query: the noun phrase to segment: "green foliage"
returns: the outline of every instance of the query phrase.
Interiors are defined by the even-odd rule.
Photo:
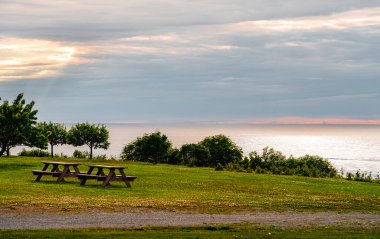
[[[6,151],[9,155],[9,149],[18,145],[35,146],[41,148],[46,148],[46,140],[35,127],[37,116],[36,118],[37,110],[33,109],[35,103],[33,101],[27,104],[21,92],[11,104],[6,100],[0,104],[0,156],[2,156]]]
[[[121,158],[124,160],[140,161],[144,162],[157,163],[167,163],[172,162],[178,160],[175,158],[175,151],[173,151],[172,144],[168,139],[167,136],[158,131],[150,134],[146,134],[141,137],[139,137],[134,141],[125,146],[122,151]]]
[[[78,146],[87,145],[90,149],[90,159],[92,159],[93,154],[93,150],[98,148],[107,149],[110,144],[108,141],[109,137],[109,133],[105,125],[97,125],[86,123],[78,123],[71,128],[68,133],[67,137],[68,143],[74,146]]]
[[[318,156],[312,156],[308,155],[298,158],[290,157],[288,158],[280,152],[275,150],[272,148],[265,147],[263,150],[261,155],[255,151],[250,153],[249,156],[240,161],[228,164],[226,168],[230,170],[251,172],[254,171],[257,173],[267,173],[287,175],[297,175],[309,177],[335,177],[338,175],[336,169],[326,160]]]
[[[66,143],[67,139],[67,134],[66,127],[62,124],[55,123],[49,122],[50,123],[45,122],[37,123],[37,127],[47,139],[50,145],[51,149],[51,157],[54,157],[53,147],[57,145],[61,145]]]
[[[373,178],[371,173],[363,172],[362,172],[359,170],[358,170],[354,173],[348,172],[346,175],[346,179],[349,180],[365,182],[375,182],[380,183],[379,179],[379,175],[377,175],[377,178]]]
[[[74,150],[73,156],[74,158],[83,159],[90,159],[90,153],[87,151]],[[101,161],[108,160],[118,160],[113,156],[107,157],[107,155],[105,154],[100,154],[102,155],[97,155],[92,158],[95,160]]]
[[[216,167],[219,162],[223,166],[227,165],[228,163],[237,162],[241,161],[243,157],[243,153],[241,148],[236,145],[231,139],[224,135],[217,135],[213,136],[207,137],[199,143],[201,145],[207,149],[210,153],[209,164],[208,166]]]
[[[216,171],[223,171],[224,170],[223,166],[219,163],[218,163],[215,168]]]
[[[34,157],[48,157],[50,156],[49,152],[37,149],[30,150],[26,150],[24,149],[19,153],[18,154],[19,156]]]
[[[237,146],[231,139],[223,135],[219,135],[207,137],[198,144],[186,144],[181,147],[180,150],[173,148],[171,143],[166,136],[158,132],[150,134],[146,134],[125,146],[120,157],[124,160],[140,161],[154,163],[165,163],[192,166],[207,166],[215,168],[218,171],[225,169],[232,171],[245,172],[268,173],[286,175],[297,175],[309,177],[338,177],[337,170],[326,160],[318,156],[312,156],[308,155],[298,158],[290,157],[288,158],[280,152],[268,147],[264,148],[261,155],[255,151],[250,153],[248,157],[243,158],[241,148]]]
[[[181,164],[180,159],[180,155],[179,157],[180,152],[179,149],[175,148],[170,148],[168,154],[168,162],[166,163],[170,164],[177,165]]]
[[[76,158],[83,159],[88,158],[90,157],[90,153],[86,151],[75,150],[73,153],[73,157]]]
[[[210,153],[209,149],[204,146],[200,144],[186,144],[181,147],[178,157],[179,157],[180,164],[191,166],[209,166],[210,164]]]

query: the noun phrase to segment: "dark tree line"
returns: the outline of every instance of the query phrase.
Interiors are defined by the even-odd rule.
[[[202,166],[215,167],[219,164],[224,166],[235,161],[240,161],[243,157],[242,149],[235,144],[231,139],[223,135],[218,135],[207,137],[197,144],[185,144],[179,149],[174,148],[166,135],[160,133],[159,131],[136,138],[136,140],[126,145],[122,151],[121,158],[125,160],[144,161],[144,162],[157,163],[182,164],[192,166]]]
[[[291,156],[287,157],[280,152],[267,147],[263,149],[262,155],[255,151],[250,153],[248,157],[243,157],[242,149],[235,144],[230,138],[224,135],[218,135],[207,137],[196,144],[186,144],[177,149],[173,147],[167,136],[159,132],[155,132],[150,134],[146,134],[125,146],[120,157],[124,160],[140,161],[154,163],[161,163],[176,164],[192,166],[197,166],[212,167],[219,171],[224,169],[242,172],[246,172],[267,173],[289,175],[297,175],[313,177],[333,177],[337,176],[337,171],[328,161],[320,157],[307,155],[297,158]]]
[[[21,145],[43,149],[47,149],[49,144],[51,157],[54,157],[54,146],[65,144],[70,144],[74,146],[78,146],[87,145],[90,150],[90,159],[93,155],[93,150],[98,148],[107,149],[110,143],[108,141],[109,133],[105,126],[106,125],[97,125],[86,123],[79,123],[74,125],[68,132],[63,124],[48,122],[43,122],[37,123],[37,114],[38,110],[33,109],[35,102],[26,103],[23,95],[21,92],[11,104],[8,100],[1,101],[0,97],[0,158],[5,153],[9,156],[11,148]]]

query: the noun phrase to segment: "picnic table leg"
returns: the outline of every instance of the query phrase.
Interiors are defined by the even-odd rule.
[[[52,172],[59,172],[59,165],[55,164],[54,166],[53,164],[53,167],[51,171]]]
[[[102,168],[98,168],[98,173],[97,171],[96,175],[105,176],[107,175],[104,173],[104,169]],[[108,183],[107,186],[111,185],[112,184]]]
[[[125,173],[123,169],[119,169],[120,173],[122,176],[122,178],[125,183],[127,187],[131,187],[131,185],[127,178]]]
[[[69,170],[69,166],[67,165],[65,165],[63,170],[59,177],[58,176],[57,183],[63,182],[61,181],[64,181],[64,178],[67,173]]]
[[[75,169],[76,174],[79,174],[80,172],[79,168],[77,167],[79,166],[73,165],[74,171]]]
[[[98,175],[105,176],[105,174],[102,168],[99,168],[96,174],[96,175],[100,176]]]
[[[35,180],[35,181],[39,182],[37,181],[41,181],[39,180],[41,179],[43,175],[41,174],[39,174]],[[50,164],[45,164],[42,170],[42,171],[46,171],[49,165]]]
[[[82,178],[80,182],[81,187],[82,186],[85,185],[85,184],[87,180],[87,178]]]
[[[87,178],[82,178],[80,182],[80,185],[83,185],[81,186],[85,185],[85,184],[87,180]],[[91,174],[94,168],[90,167],[88,171],[87,170],[87,174]]]
[[[110,183],[109,183],[112,178],[113,177],[115,173],[114,174],[115,169],[110,169],[109,173],[104,181],[102,185],[102,187],[104,187],[108,185],[110,185]]]

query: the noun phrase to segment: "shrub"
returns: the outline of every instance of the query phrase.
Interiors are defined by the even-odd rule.
[[[223,165],[222,165],[219,163],[218,163],[215,168],[216,171],[223,171]]]
[[[50,157],[50,156],[49,152],[37,149],[30,150],[28,151],[24,149],[17,155],[21,156],[32,157]]]
[[[198,144],[203,145],[210,153],[210,158],[208,166],[215,167],[219,164],[225,167],[228,163],[241,161],[243,157],[243,153],[241,148],[236,145],[231,139],[224,135],[217,135],[213,136],[207,137]]]
[[[168,161],[167,163],[175,165],[181,164],[180,159],[180,155],[179,157],[180,151],[176,148],[171,148],[168,153]]]
[[[93,158],[96,160],[107,160],[108,158],[106,154],[101,154],[103,155],[98,155]]]
[[[76,158],[81,158],[85,159],[83,158],[88,158],[90,157],[90,153],[86,151],[75,150],[73,154],[73,157]]]
[[[349,180],[353,180],[354,176],[354,174],[350,172],[349,171],[346,175],[346,179]]]
[[[173,156],[172,151],[172,143],[168,140],[167,136],[158,131],[150,134],[146,134],[143,136],[138,138],[124,147],[121,154],[121,158],[124,160],[129,160],[146,162],[155,163],[168,163],[174,160],[169,157]]]
[[[249,156],[239,163],[244,169],[250,168],[258,173],[265,173],[269,172],[274,174],[293,175],[297,175],[309,177],[336,177],[338,174],[336,169],[326,160],[318,156],[314,156],[306,155],[299,158],[294,158],[292,155],[288,158],[280,152],[275,150],[267,147],[263,149],[261,156],[255,151],[250,153]]]
[[[199,144],[186,144],[181,147],[181,148],[179,152],[179,157],[180,163],[185,165],[192,166],[209,166],[210,164],[210,153],[208,149],[204,146]]]
[[[314,170],[316,174],[316,176],[321,177],[334,177],[338,175],[338,174],[337,170],[333,167],[329,161],[318,156],[314,156],[306,155],[298,159],[306,166],[306,167],[313,171]]]
[[[374,180],[371,173],[368,174],[367,172],[362,172],[359,170],[358,170],[354,173],[348,172],[346,175],[346,179],[349,180],[359,181],[364,182],[370,182],[375,181],[376,183],[376,179]]]

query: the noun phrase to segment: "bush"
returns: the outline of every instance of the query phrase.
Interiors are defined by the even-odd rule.
[[[17,155],[21,156],[32,157],[50,157],[50,156],[49,152],[37,149],[30,150],[28,151],[24,149]]]
[[[108,158],[106,154],[101,154],[103,155],[98,155],[93,158],[96,160],[107,160]]]
[[[180,153],[180,151],[176,148],[171,148],[168,153],[168,159],[167,163],[170,164],[177,165],[181,164],[179,155]]]
[[[348,172],[346,175],[346,179],[349,180],[365,182],[373,182],[371,181],[377,182],[375,178],[374,180],[371,173],[368,174],[367,172],[362,172],[359,170],[358,170],[354,173]],[[377,180],[379,177],[378,175],[378,177]]]
[[[90,153],[86,151],[75,150],[73,154],[73,157],[76,158],[80,158],[84,159],[86,158],[90,158]]]
[[[210,153],[208,149],[204,146],[199,144],[186,144],[181,147],[181,148],[178,155],[180,162],[180,164],[182,164],[190,166],[209,166],[210,164]]]
[[[257,173],[265,173],[269,172],[274,174],[291,175],[297,175],[309,177],[337,177],[338,175],[337,170],[326,160],[318,156],[314,156],[306,155],[299,158],[294,158],[292,155],[288,158],[280,152],[275,150],[267,147],[263,149],[261,156],[255,151],[250,153],[248,158],[247,158],[237,163],[246,171],[250,168]]]
[[[216,171],[223,171],[224,168],[223,167],[219,162],[215,168]]]
[[[219,164],[225,166],[229,163],[241,161],[243,157],[243,153],[241,148],[236,145],[231,139],[224,135],[217,135],[213,136],[207,137],[198,144],[203,145],[210,153],[210,157],[209,162],[207,166],[215,167]]]
[[[150,134],[145,134],[143,137],[139,137],[134,141],[125,146],[121,154],[121,158],[124,160],[129,160],[146,162],[155,163],[166,163],[175,162],[178,160],[175,158],[170,158],[175,155],[173,152],[172,144],[168,139],[166,135],[162,134],[159,132],[155,132]]]

